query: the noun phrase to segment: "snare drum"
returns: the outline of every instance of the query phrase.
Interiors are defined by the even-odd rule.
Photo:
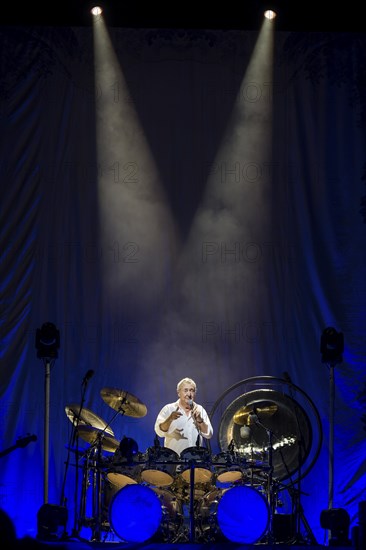
[[[169,448],[161,447],[151,448],[147,451],[147,462],[141,473],[141,479],[151,485],[158,487],[165,487],[169,486],[173,483],[175,476],[176,468],[179,461],[179,457],[177,453]]]
[[[181,477],[186,483],[190,484],[191,478],[191,470],[193,467],[194,473],[194,484],[204,484],[211,483],[212,478],[212,474],[210,460],[210,453],[207,448],[199,447],[190,447],[181,451],[180,457],[182,461],[181,470]]]

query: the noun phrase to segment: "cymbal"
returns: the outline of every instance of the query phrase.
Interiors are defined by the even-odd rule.
[[[110,407],[119,412],[128,416],[137,418],[145,416],[147,413],[147,407],[136,397],[126,391],[107,387],[102,389],[100,393],[102,398]]]
[[[119,445],[119,441],[109,434],[108,434],[101,429],[95,428],[91,426],[81,425],[83,426],[78,425],[77,432],[80,437],[85,441],[93,445],[97,443],[99,437],[101,441],[101,449],[110,452],[115,452]]]
[[[246,425],[247,427],[253,423],[252,416],[253,414],[258,416],[259,420],[273,416],[278,409],[277,405],[274,404],[261,407],[250,405],[244,407],[235,413],[233,419],[235,424],[242,426]]]
[[[113,436],[114,434],[113,430],[108,426],[107,428],[107,423],[101,418],[90,410],[83,408],[80,414],[79,425],[86,425],[103,430],[107,433]],[[78,416],[79,416],[80,406],[79,404],[72,404],[65,407],[65,411],[67,415],[71,422],[76,423]]]

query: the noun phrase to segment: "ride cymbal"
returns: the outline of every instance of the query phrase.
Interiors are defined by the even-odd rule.
[[[128,416],[137,418],[145,416],[147,413],[147,408],[138,398],[131,394],[126,391],[113,388],[106,387],[101,390],[101,396],[105,403],[115,410],[119,412]]]
[[[257,416],[259,420],[273,416],[278,409],[277,405],[270,405],[259,407],[251,405],[247,405],[235,413],[233,419],[234,423],[241,426],[248,426],[253,423],[252,416]]]
[[[115,435],[113,431],[102,418],[97,415],[90,410],[83,408],[80,413],[80,405],[76,404],[72,404],[65,407],[65,411],[68,417],[73,424],[76,424],[79,416],[79,426],[85,425],[100,429],[113,436]]]
[[[84,425],[77,428],[77,433],[79,437],[92,445],[97,445],[100,440],[101,445],[101,449],[110,452],[115,452],[119,445],[119,441],[113,437],[109,434],[100,429],[89,426]]]

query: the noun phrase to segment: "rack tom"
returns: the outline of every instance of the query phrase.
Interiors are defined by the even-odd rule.
[[[191,478],[192,470],[193,468],[194,484],[206,484],[211,483],[213,475],[212,473],[211,466],[210,454],[209,450],[203,447],[190,447],[181,451],[180,457],[182,462],[181,465],[181,471],[180,476],[186,483],[191,484]]]
[[[241,480],[243,476],[242,467],[241,461],[237,454],[232,452],[227,451],[223,451],[213,457],[212,461],[214,470],[216,477],[216,482],[221,483],[235,483]]]
[[[141,479],[152,486],[159,487],[168,487],[174,482],[177,465],[179,462],[179,457],[177,453],[169,448],[161,447],[153,447],[147,450],[147,461],[141,472]]]
[[[139,483],[141,470],[144,463],[144,455],[139,452],[130,456],[122,456],[118,449],[117,449],[107,470],[107,478],[109,482],[119,489],[131,484],[135,484]]]

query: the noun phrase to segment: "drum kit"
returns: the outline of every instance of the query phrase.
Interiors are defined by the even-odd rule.
[[[65,408],[67,416],[73,423],[77,436],[90,445],[82,455],[83,463],[76,466],[83,471],[75,532],[79,533],[83,526],[92,529],[91,541],[99,541],[111,536],[128,543],[152,541],[165,543],[206,542],[231,542],[249,544],[278,542],[273,534],[273,516],[279,493],[283,488],[282,480],[291,475],[292,452],[286,452],[286,445],[291,449],[296,438],[289,434],[285,437],[275,429],[274,418],[282,427],[291,420],[286,402],[284,407],[283,400],[269,399],[267,392],[254,393],[254,399],[238,398],[223,413],[218,437],[221,451],[214,455],[209,448],[196,446],[187,448],[179,455],[172,450],[161,446],[157,436],[153,445],[144,452],[139,451],[137,443],[129,437],[117,440],[109,424],[88,409],[79,410],[75,403]],[[112,388],[102,388],[101,397],[115,412],[115,416],[119,414],[137,418],[146,416],[147,408],[138,398],[126,391]],[[252,432],[259,427],[266,437],[258,446],[246,437],[247,432]],[[102,452],[111,453],[107,458]]]
[[[268,528],[269,516],[268,489],[269,467],[264,461],[251,460],[230,446],[227,450],[214,455],[206,447],[188,447],[179,455],[170,449],[161,446],[158,437],[146,452],[139,452],[137,443],[131,438],[116,439],[110,424],[91,411],[74,404],[65,407],[66,415],[73,424],[77,437],[90,445],[82,455],[82,481],[76,532],[80,531],[82,527],[92,528],[92,541],[101,541],[103,532],[110,533],[125,542],[143,542],[150,540],[165,542],[211,542],[219,539],[233,541],[233,513],[244,505],[247,510],[249,500],[251,509],[256,515],[256,533],[252,533],[253,526],[246,510],[246,522],[241,516],[236,522],[242,526],[238,541],[245,543],[255,542],[264,536]],[[121,414],[136,418],[146,416],[147,408],[140,400],[129,392],[112,388],[102,388],[101,396],[105,403],[115,411],[115,416]],[[238,426],[251,424],[250,411],[244,408],[236,414],[234,420]],[[272,407],[256,411],[262,418],[276,413]],[[253,499],[259,503],[262,521],[258,521]],[[91,508],[91,518],[86,512]],[[88,500],[91,491],[91,506]],[[103,451],[112,455],[106,457]]]

